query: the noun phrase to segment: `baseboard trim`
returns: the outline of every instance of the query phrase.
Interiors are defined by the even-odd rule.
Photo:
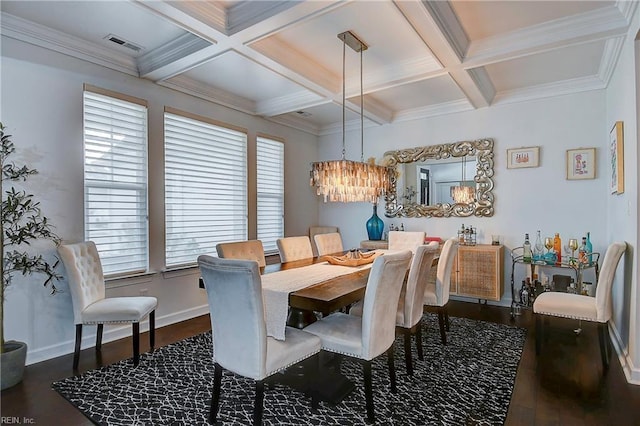
[[[617,355],[628,384],[640,385],[640,367],[634,366],[633,361],[628,351],[623,347],[622,340],[618,331],[614,324],[610,321],[610,334],[613,347]]]
[[[44,347],[32,351],[28,351],[27,355],[26,366],[68,354],[72,353],[74,349],[74,340],[68,340],[57,344]],[[207,304],[185,310],[171,313],[160,317],[156,316],[156,329],[204,315],[209,314],[209,306]],[[129,324],[114,328],[106,327],[103,336],[103,344],[131,336],[131,325]],[[86,326],[82,329],[86,331],[82,341],[82,349],[90,348],[95,346],[96,327]],[[140,332],[149,331],[148,319],[140,323]],[[73,327],[69,330],[73,331]]]

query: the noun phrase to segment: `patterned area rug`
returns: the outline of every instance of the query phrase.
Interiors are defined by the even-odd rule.
[[[414,377],[406,375],[402,337],[396,341],[395,360],[398,390],[395,395],[390,392],[385,355],[373,362],[373,385],[377,423],[395,425],[501,425],[505,421],[526,334],[525,329],[492,323],[452,317],[447,346],[443,346],[440,341],[436,315],[425,313],[424,320],[428,331],[423,336],[425,347],[425,361],[419,361],[413,344]],[[211,333],[204,333],[142,355],[138,367],[134,368],[130,359],[53,383],[52,387],[95,423],[105,425],[206,425],[207,421],[213,378]],[[288,387],[277,385],[265,387],[263,422],[267,425],[365,425],[366,413],[361,364],[344,360],[341,372],[356,384],[355,390],[339,404],[321,403],[318,411],[312,412],[310,398]],[[253,406],[254,385],[252,381],[225,371],[222,380],[222,392],[218,420],[223,425],[250,424]]]

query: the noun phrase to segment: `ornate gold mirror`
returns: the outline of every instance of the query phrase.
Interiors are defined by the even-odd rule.
[[[465,141],[385,152],[382,164],[396,169],[392,174],[390,190],[385,197],[385,217],[462,217],[473,216],[488,217],[494,214],[493,201],[493,139],[480,139],[472,141]],[[458,188],[468,186],[473,187],[472,198],[467,202],[456,202],[454,193]]]

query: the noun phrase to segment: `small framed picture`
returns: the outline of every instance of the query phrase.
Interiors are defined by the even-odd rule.
[[[622,194],[624,191],[624,151],[623,128],[623,121],[617,121],[614,125],[610,132],[609,143],[609,149],[611,169],[610,180],[610,188],[612,194]]]
[[[596,148],[581,148],[577,149],[566,150],[566,161],[567,179],[571,180],[594,179],[596,175]]]
[[[507,168],[518,168],[539,167],[539,155],[540,147],[525,147],[527,148],[507,149]]]

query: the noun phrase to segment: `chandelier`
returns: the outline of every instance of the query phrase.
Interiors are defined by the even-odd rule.
[[[462,158],[462,180],[459,186],[455,186],[451,188],[451,196],[456,203],[472,203],[475,199],[475,193],[474,188],[464,185],[465,180],[466,158],[466,154]]]
[[[312,168],[310,174],[310,185],[316,187],[316,194],[324,196],[324,202],[366,202],[377,203],[380,196],[387,192],[390,184],[390,168],[364,162],[363,141],[363,79],[362,52],[369,47],[350,31],[338,34],[338,38],[343,41],[342,76],[342,160],[323,161],[312,163]],[[360,110],[361,132],[361,158],[360,162],[345,159],[345,120],[346,114],[345,73],[346,45],[360,53]]]

